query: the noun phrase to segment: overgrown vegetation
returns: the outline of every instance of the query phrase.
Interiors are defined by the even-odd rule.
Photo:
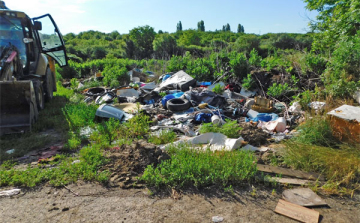
[[[209,150],[198,150],[186,145],[178,147],[173,146],[169,148],[169,152],[171,159],[163,162],[156,167],[148,166],[139,180],[146,182],[150,186],[158,188],[168,187],[180,189],[181,188],[194,186],[198,188],[202,188],[211,185],[216,185],[222,188],[225,188],[233,184],[237,184],[250,181],[252,180],[256,172],[255,156],[251,152],[245,151],[221,151],[213,152]]]
[[[322,173],[327,178],[327,182],[320,188],[331,194],[352,194],[360,188],[360,146],[356,144],[339,143],[334,136],[328,119],[321,116],[316,116],[310,119],[309,119],[302,125],[298,127],[299,135],[290,140],[285,143],[284,161],[287,165],[297,169]]]
[[[80,179],[87,181],[96,180],[100,182],[106,183],[109,177],[108,172],[104,171],[102,172],[98,172],[99,168],[106,162],[106,160],[101,149],[95,145],[82,148],[79,155],[79,162],[73,162],[77,159],[70,157],[64,159],[54,168],[29,167],[25,170],[18,170],[13,168],[9,168],[8,162],[0,166],[0,186],[21,186],[32,187],[48,181],[50,185],[57,186],[63,186],[75,182]]]

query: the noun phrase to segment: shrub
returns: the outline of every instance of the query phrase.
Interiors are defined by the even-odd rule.
[[[274,84],[268,88],[267,94],[273,97],[277,98],[283,95],[288,91],[290,90],[290,89],[287,83],[283,84],[272,83]]]
[[[124,84],[129,83],[130,81],[130,77],[128,74],[128,69],[127,71],[126,67],[121,67],[118,65],[116,66],[106,66],[103,72],[104,77],[103,82],[106,86],[110,86],[112,84],[112,85],[116,84],[114,82],[112,83],[113,79],[114,80],[117,80],[116,85],[117,83]],[[113,87],[115,86],[111,86]]]
[[[243,53],[231,52],[229,56],[230,60],[229,62],[233,75],[234,75],[240,79],[245,78],[248,72],[248,64],[246,56]]]
[[[314,55],[316,54],[308,53],[310,54],[306,54],[305,60],[307,65],[310,69],[311,70],[317,74],[322,74],[326,68],[326,63],[327,63],[325,59],[319,55]]]
[[[254,82],[252,78],[252,75],[250,74],[248,74],[246,79],[245,77],[242,81],[242,87],[243,87],[248,90],[252,88],[254,84]]]
[[[114,119],[115,118],[111,118],[107,121],[101,122],[97,127],[97,129],[99,132],[104,138],[108,144],[109,145],[117,138],[119,134],[118,131],[121,125],[119,121]]]
[[[254,47],[250,53],[249,64],[255,66],[260,67],[261,65],[262,57],[258,55],[258,53]]]
[[[223,86],[222,88],[220,84],[216,84],[213,89],[212,91],[217,94],[223,95],[222,94],[224,90]]]

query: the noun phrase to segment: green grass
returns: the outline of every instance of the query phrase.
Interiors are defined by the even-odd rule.
[[[222,125],[218,125],[211,123],[206,123],[202,124],[200,129],[199,131],[201,134],[211,132],[216,132],[221,133],[225,135],[230,138],[239,138],[240,136],[240,132],[242,129],[238,124],[236,120],[232,121],[227,119],[226,121],[227,122]]]
[[[58,84],[57,86],[58,92],[54,93],[54,98],[49,102],[45,104],[45,109],[39,112],[39,118],[37,122],[33,125],[32,132],[28,132],[24,134],[14,134],[2,136],[0,139],[0,162],[18,157],[20,157],[33,150],[41,148],[48,145],[54,141],[66,141],[68,137],[69,126],[64,115],[62,110],[69,102],[69,98],[74,94],[73,91],[67,89]],[[6,151],[11,149],[15,149],[15,152],[11,154],[7,154]],[[51,130],[51,134],[48,134],[50,130]]]
[[[145,182],[148,186],[158,188],[169,187],[178,189],[193,186],[200,188],[211,185],[216,185],[220,187],[225,188],[231,185],[252,180],[256,172],[256,166],[255,157],[252,152],[244,151],[221,151],[213,152],[209,150],[204,151],[195,149],[186,145],[177,147],[173,146],[169,148],[169,152],[171,159],[162,162],[156,167],[152,166],[148,166],[139,180]]]
[[[289,166],[306,171],[311,171],[320,173],[327,177],[327,182],[321,188],[326,192],[332,194],[351,194],[360,189],[360,145],[343,145],[336,149],[335,148],[305,144],[301,144],[293,141],[288,141],[285,145],[284,162]]]
[[[87,181],[95,180],[100,182],[107,183],[109,175],[107,171],[100,172],[99,169],[102,165],[106,163],[106,159],[103,155],[103,151],[96,145],[91,146],[85,147],[80,151],[79,162],[77,163],[71,163],[76,159],[71,157],[65,158],[54,168],[51,169],[38,167],[33,168],[29,166],[26,170],[17,170],[13,168],[9,169],[12,165],[7,162],[0,166],[0,186],[19,186],[32,187],[48,181],[50,185],[56,186],[60,186],[75,182],[80,179]]]
[[[303,123],[299,126],[297,128],[300,134],[296,137],[295,136],[293,140],[297,142],[306,144],[310,145],[327,146],[334,146],[339,143],[333,136],[332,130],[329,121],[326,116],[317,115],[315,116],[307,119],[305,123]]]
[[[148,141],[149,142],[158,145],[165,144],[169,143],[174,142],[177,137],[176,133],[175,133],[172,131],[167,130],[163,130],[157,135],[150,135]]]
[[[320,187],[325,192],[332,194],[352,194],[360,189],[360,145],[356,144],[348,144],[339,142],[333,137],[331,127],[327,118],[323,116],[315,116],[311,119],[309,119],[303,124],[298,127],[299,135],[284,143],[285,147],[283,155],[284,163],[296,169],[321,173],[327,178],[327,182]]]

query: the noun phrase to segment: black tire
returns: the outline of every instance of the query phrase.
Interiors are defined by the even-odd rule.
[[[38,117],[38,112],[36,108],[35,107],[34,103],[30,103],[30,122],[31,126],[37,121]]]
[[[45,76],[44,84],[45,94],[45,99],[47,102],[52,100],[53,96],[54,87],[53,89],[54,83],[53,76],[51,70],[48,68],[47,68]]]
[[[43,110],[45,106],[44,96],[44,92],[43,87],[40,82],[41,81],[34,81],[33,83],[35,94],[36,102],[38,110]]]
[[[191,103],[186,99],[178,98],[174,98],[167,101],[167,106],[168,110],[175,111],[183,111],[189,109],[191,107]]]

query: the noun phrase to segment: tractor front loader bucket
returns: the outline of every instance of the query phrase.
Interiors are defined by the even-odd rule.
[[[27,131],[31,131],[32,124],[35,122],[38,117],[38,112],[33,84],[33,82],[29,80],[22,81],[0,81],[0,135],[14,133],[19,133]]]

